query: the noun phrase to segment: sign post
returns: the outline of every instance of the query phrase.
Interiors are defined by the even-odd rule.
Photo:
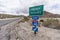
[[[40,5],[38,6],[30,7],[29,10],[29,16],[32,16],[32,21],[33,19],[32,23],[32,27],[33,25],[32,29],[34,32],[35,35],[37,31],[38,33],[38,22],[39,16],[42,16],[43,14],[44,5]]]

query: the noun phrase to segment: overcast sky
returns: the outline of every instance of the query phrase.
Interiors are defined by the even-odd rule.
[[[28,15],[29,14],[28,11],[29,7],[34,6],[40,5],[44,5],[44,10],[55,14],[60,14],[60,0],[0,0],[0,13],[3,13],[16,15]]]

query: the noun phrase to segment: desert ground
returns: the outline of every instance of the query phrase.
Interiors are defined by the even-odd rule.
[[[12,21],[12,22],[2,26],[0,26],[0,40],[60,40],[60,30],[51,28],[45,27],[43,25],[37,28],[39,29],[39,30],[35,36],[34,31],[32,31],[32,25],[31,24],[32,20],[24,21],[23,22],[23,18],[19,18],[16,20],[17,19],[13,19],[16,21]],[[60,20],[59,17],[58,19]],[[6,18],[6,20],[7,20],[7,19]],[[12,20],[12,19],[11,18],[11,20]],[[2,21],[3,21],[3,20],[2,19]]]

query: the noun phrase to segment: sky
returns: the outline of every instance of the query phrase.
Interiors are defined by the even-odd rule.
[[[40,5],[44,5],[44,10],[55,14],[60,14],[60,0],[0,0],[0,13],[2,14],[6,14],[19,15],[25,15],[25,16],[29,15],[29,7],[34,6]]]

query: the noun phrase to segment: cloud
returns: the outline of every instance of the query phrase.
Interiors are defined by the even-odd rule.
[[[45,10],[55,14],[60,14],[60,0],[45,0]],[[48,1],[48,2],[47,3],[47,1]]]
[[[51,7],[53,9],[58,9],[60,6],[60,5],[56,4]]]
[[[23,15],[26,14],[28,14],[29,7],[39,5],[41,4],[39,3],[43,4],[43,1],[41,0],[38,1],[34,0],[2,0],[0,1],[4,3],[1,3],[5,5],[5,8],[4,6],[2,10],[6,10],[4,11],[9,12],[16,14],[15,13],[19,15],[19,14],[23,13]]]
[[[39,1],[35,0],[0,0],[0,12],[4,12],[13,14],[22,15],[28,15],[29,11],[29,7],[34,6],[40,5],[43,4],[45,5],[44,8],[45,11],[48,11],[54,13],[58,13],[59,15],[60,11],[60,0],[37,0]],[[57,12],[57,10],[58,10],[58,11]]]

